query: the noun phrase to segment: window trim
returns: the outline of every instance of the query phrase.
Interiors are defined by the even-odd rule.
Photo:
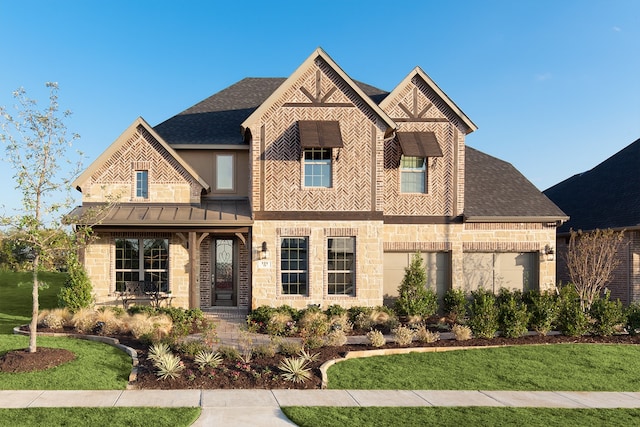
[[[405,194],[428,194],[428,180],[427,169],[428,157],[406,156],[403,154],[400,159],[399,172],[399,185],[400,193]],[[407,191],[403,190],[403,174],[422,174],[422,184],[423,186],[422,191]],[[403,159],[423,159],[422,166],[421,168],[415,168],[403,167]]]
[[[156,238],[127,236],[129,237],[118,237],[114,239],[114,290],[119,291],[117,277],[119,273],[138,273],[138,281],[146,281],[145,278],[146,273],[165,273],[166,277],[166,283],[163,283],[161,290],[165,292],[171,292],[170,281],[170,239],[164,237]],[[164,240],[166,247],[166,268],[162,269],[156,268],[145,268],[145,241],[155,241],[158,240]],[[118,268],[118,242],[123,240],[137,241],[138,261],[138,268]]]
[[[143,169],[135,169],[135,192],[134,194],[136,199],[142,199],[146,200],[149,199],[149,170]],[[141,181],[141,177],[144,178]]]
[[[325,253],[327,258],[325,262],[326,272],[326,295],[332,297],[341,297],[352,298],[357,296],[357,281],[356,276],[357,254],[357,242],[355,236],[331,236],[326,238],[326,249]],[[344,240],[349,239],[352,243],[353,258],[351,264],[351,268],[347,270],[330,269],[330,263],[331,259],[330,254],[330,240]],[[350,285],[351,291],[350,293],[336,293],[335,290],[331,293],[331,287],[337,286],[334,282],[333,286],[330,282],[330,276],[332,273],[343,274],[350,274],[351,281]],[[340,286],[345,286],[343,282]],[[347,253],[345,250],[341,253]]]
[[[280,295],[290,297],[308,297],[310,294],[310,269],[309,260],[310,262],[309,253],[309,236],[281,236],[280,238],[278,263],[279,293]],[[306,245],[305,253],[306,269],[299,269],[295,270],[291,269],[283,269],[282,266],[284,249],[283,248],[283,244],[286,239],[303,239]],[[306,282],[304,285],[306,289],[305,293],[296,292],[298,293],[284,292],[284,285],[283,276],[286,274],[299,274],[303,272],[306,276]],[[300,262],[301,258],[295,258]],[[299,292],[300,285],[298,283],[298,290]],[[290,289],[292,285],[288,285]],[[299,249],[297,252],[301,252]]]
[[[234,153],[215,153],[215,164],[214,187],[216,192],[236,192],[236,179],[235,175],[236,165],[236,157]],[[221,188],[219,185],[219,181],[222,181],[219,178],[220,169],[218,160],[225,157],[230,157],[231,173],[231,188]]]
[[[333,188],[333,169],[334,171],[333,162],[333,155],[334,153],[332,148],[312,147],[302,148],[302,155],[301,168],[302,174],[301,185],[303,189],[328,189]],[[327,164],[329,169],[328,174],[328,185],[307,185],[306,180],[307,176],[306,171],[306,165],[322,165]],[[307,160],[306,155],[307,152],[311,153],[320,152],[328,152],[328,159],[314,160],[313,159]]]

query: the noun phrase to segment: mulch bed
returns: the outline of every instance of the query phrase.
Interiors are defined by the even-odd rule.
[[[254,358],[247,364],[235,361],[226,361],[217,368],[200,371],[190,355],[180,355],[185,367],[180,377],[175,379],[158,380],[154,367],[147,357],[148,346],[129,336],[117,336],[121,343],[135,349],[139,357],[138,377],[133,387],[141,389],[319,389],[321,385],[321,376],[319,368],[325,361],[340,358],[348,351],[375,349],[371,346],[359,345],[349,345],[338,347],[325,347],[309,352],[319,354],[318,361],[310,363],[312,378],[304,383],[292,383],[281,378],[278,366],[284,356],[278,354],[273,357]],[[591,343],[640,344],[640,336],[618,335],[607,337],[586,336],[580,337],[569,337],[560,335],[536,336],[516,338],[473,339],[464,341],[444,340],[429,344],[414,342],[413,347],[487,346],[569,343]],[[34,356],[24,351],[11,351],[0,359],[0,372],[23,372],[27,370],[45,369],[71,360],[76,356],[65,350],[39,347]],[[400,348],[394,344],[388,344],[381,348]]]

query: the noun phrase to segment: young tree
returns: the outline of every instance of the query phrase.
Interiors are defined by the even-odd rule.
[[[579,295],[581,308],[584,312],[588,311],[593,303],[599,296],[603,288],[612,278],[613,272],[620,263],[617,253],[621,247],[625,231],[616,232],[610,229],[603,230],[597,229],[589,232],[575,231],[571,230],[569,247],[565,257],[571,281]]]
[[[2,224],[10,226],[15,230],[17,239],[29,248],[29,256],[33,278],[32,296],[33,300],[30,330],[29,352],[37,352],[36,337],[37,320],[39,307],[38,296],[39,283],[38,273],[44,259],[52,257],[58,249],[70,246],[69,239],[61,220],[61,211],[69,208],[71,201],[68,191],[70,182],[80,169],[80,160],[74,166],[67,158],[67,151],[73,141],[79,138],[78,134],[68,133],[64,121],[71,113],[67,111],[60,111],[58,103],[58,84],[49,82],[45,84],[49,91],[49,104],[40,110],[36,101],[27,97],[26,91],[22,88],[15,91],[13,95],[17,103],[15,107],[18,116],[12,116],[6,107],[0,107],[0,139],[5,145],[7,160],[15,172],[14,176],[16,187],[22,194],[22,206],[15,215],[1,214]],[[62,167],[64,162],[72,166],[63,173]],[[61,191],[67,191],[67,197],[61,197]]]
[[[421,253],[415,253],[412,257],[410,265],[406,268],[404,277],[398,288],[398,292],[399,296],[395,303],[398,314],[405,316],[421,316],[425,318],[437,313],[438,305],[437,296],[434,290],[427,288],[427,277],[422,258]]]

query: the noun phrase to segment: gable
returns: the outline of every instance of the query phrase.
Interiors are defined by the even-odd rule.
[[[199,202],[200,196],[203,190],[208,191],[210,187],[150,128],[143,119],[139,118],[95,161],[71,184],[82,192],[84,202],[103,202],[108,197],[116,197],[122,202],[132,201],[136,198],[133,192],[136,171],[148,171],[149,181],[149,196],[147,202],[182,203]]]

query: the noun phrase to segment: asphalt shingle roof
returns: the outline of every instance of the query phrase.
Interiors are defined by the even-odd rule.
[[[467,146],[465,161],[465,199],[464,216],[469,217],[545,217],[562,219],[567,215],[545,196],[511,164]]]
[[[627,228],[640,226],[640,138],[634,142],[587,172],[575,175],[545,190],[545,194],[570,216],[570,220],[557,230],[560,233],[568,232],[571,228],[575,230],[587,230],[611,228]]]

